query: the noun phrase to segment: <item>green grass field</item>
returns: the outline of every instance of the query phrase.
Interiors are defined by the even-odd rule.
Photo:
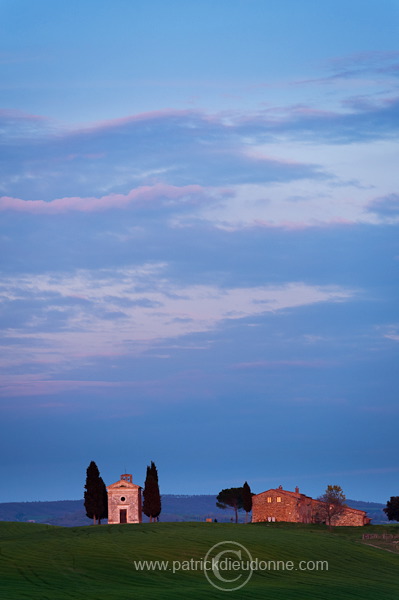
[[[322,526],[286,524],[266,524],[246,525],[203,523],[165,523],[134,525],[112,525],[66,528],[35,524],[2,522],[0,526],[0,599],[5,600],[98,600],[227,598],[229,594],[215,588],[209,583],[201,570],[160,571],[137,570],[134,561],[150,560],[186,561],[202,559],[214,544],[228,540],[236,541],[246,547],[253,558],[265,561],[291,561],[296,567],[292,570],[256,570],[245,586],[229,593],[236,598],[286,600],[306,599],[319,600],[368,600],[397,600],[399,596],[399,554],[365,545],[361,539],[363,532],[376,533],[389,532],[399,535],[399,526],[373,526],[365,528],[338,528],[330,532]],[[328,561],[328,570],[296,570],[300,561]],[[235,573],[223,573],[230,579]]]

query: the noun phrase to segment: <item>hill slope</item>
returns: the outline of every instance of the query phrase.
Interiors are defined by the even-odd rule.
[[[286,600],[351,600],[357,598],[364,600],[396,600],[399,583],[399,553],[392,553],[364,545],[361,540],[363,528],[339,528],[330,533],[322,526],[270,524],[245,525],[193,523],[169,523],[92,527],[64,528],[26,523],[0,523],[0,595],[8,600],[83,600],[124,600],[128,598],[163,599],[193,599],[226,598],[225,592],[215,589],[207,580],[202,570],[180,569],[175,573],[169,568],[165,570],[138,570],[136,561],[150,560],[185,561],[203,559],[212,545],[232,539],[247,548],[253,558],[265,561],[292,561],[296,565],[301,561],[328,561],[328,570],[271,570],[257,570],[246,585],[235,596],[239,598]],[[367,532],[387,532],[386,526],[372,527]],[[399,527],[388,527],[395,535],[399,535]],[[224,574],[231,579],[231,571]]]

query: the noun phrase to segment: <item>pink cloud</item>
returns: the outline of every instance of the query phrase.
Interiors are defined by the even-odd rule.
[[[149,120],[153,120],[176,116],[179,117],[199,114],[195,111],[191,110],[184,110],[164,109],[166,110],[151,111],[114,119],[110,119],[92,123],[84,127],[74,130],[73,134],[100,131],[126,125],[133,123]]]
[[[127,194],[110,194],[100,197],[72,197],[58,198],[52,201],[48,202],[41,200],[24,200],[17,198],[6,196],[0,197],[0,211],[8,211],[25,212],[33,214],[57,214],[71,211],[86,212],[91,212],[102,211],[117,208],[122,209],[128,207],[130,204],[141,205],[164,198],[170,201],[180,200],[183,198],[192,198],[204,195],[204,189],[198,185],[189,185],[181,187],[163,184],[158,184],[154,186],[143,186],[136,189],[132,190]]]

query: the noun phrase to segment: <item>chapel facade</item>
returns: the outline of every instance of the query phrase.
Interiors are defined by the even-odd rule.
[[[122,474],[119,481],[107,486],[108,498],[108,524],[133,523],[142,523],[142,500],[141,487],[133,483],[131,474]]]

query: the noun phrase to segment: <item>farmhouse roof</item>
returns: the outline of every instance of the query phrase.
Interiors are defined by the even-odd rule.
[[[282,489],[283,488],[274,488],[267,490],[258,494],[255,495],[257,496],[268,495],[272,492],[277,493],[283,495],[287,495],[298,498],[300,497],[305,498],[312,500],[312,498],[311,497],[299,492],[294,492]]]

